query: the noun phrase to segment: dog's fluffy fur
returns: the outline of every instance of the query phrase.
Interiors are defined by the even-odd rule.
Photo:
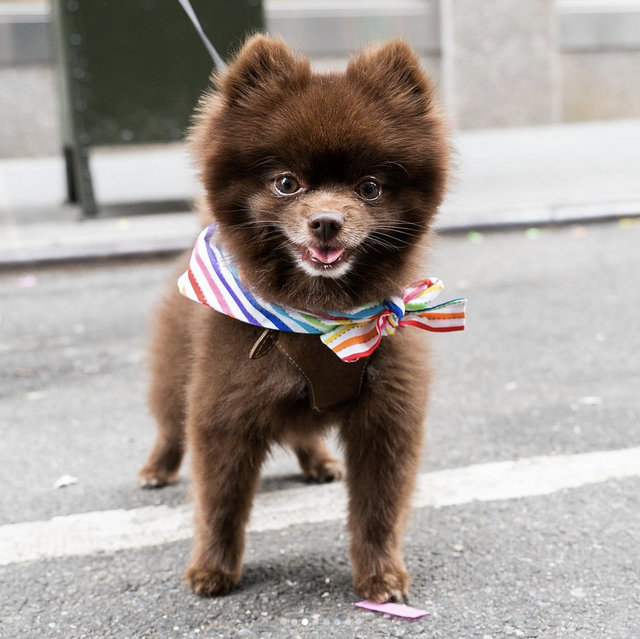
[[[343,311],[400,293],[410,282],[426,275],[420,251],[445,191],[448,165],[447,136],[434,102],[434,90],[409,46],[399,40],[367,49],[351,61],[345,73],[313,74],[307,60],[294,56],[283,42],[258,35],[247,42],[225,75],[216,80],[218,90],[203,97],[190,138],[206,194],[206,214],[217,221],[220,241],[235,258],[246,284],[262,297],[281,305],[314,312]],[[311,411],[305,379],[276,349],[262,359],[250,360],[248,354],[261,330],[180,297],[174,283],[160,310],[154,341],[151,406],[158,423],[157,441],[141,476],[143,485],[160,486],[176,480],[187,441],[192,453],[197,516],[194,546],[187,580],[198,595],[218,595],[229,591],[240,579],[245,530],[263,461],[274,443],[291,445],[307,478],[322,481],[340,477],[341,466],[326,449],[321,438],[328,427],[337,425],[345,456],[349,506],[348,522],[355,591],[378,603],[406,596],[409,581],[401,551],[401,533],[419,463],[428,383],[420,330],[409,328],[385,340],[369,359],[360,398],[323,412]],[[330,216],[320,231],[312,222],[318,214]],[[331,263],[327,251],[341,256]]]

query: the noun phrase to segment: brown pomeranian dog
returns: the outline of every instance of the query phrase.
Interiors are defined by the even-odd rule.
[[[217,246],[234,260],[237,278],[251,294],[279,308],[296,309],[313,317],[342,313],[401,294],[410,283],[425,275],[421,250],[446,189],[449,158],[448,136],[434,101],[434,89],[409,46],[400,40],[369,48],[350,61],[345,73],[316,74],[282,42],[259,35],[249,40],[224,74],[216,79],[217,90],[203,97],[190,136],[206,195],[205,206]],[[187,580],[196,593],[207,596],[227,593],[240,579],[246,526],[259,480],[260,467],[274,444],[291,446],[307,480],[327,481],[341,477],[341,466],[321,440],[330,427],[337,427],[344,452],[349,503],[348,525],[355,592],[377,603],[403,599],[410,585],[403,558],[401,536],[420,459],[429,378],[421,331],[410,327],[384,339],[369,356],[345,364],[317,336],[268,330],[182,297],[174,284],[159,311],[153,349],[152,411],[158,422],[157,441],[140,477],[144,486],[161,486],[176,480],[186,444],[192,453],[196,511],[196,533]]]

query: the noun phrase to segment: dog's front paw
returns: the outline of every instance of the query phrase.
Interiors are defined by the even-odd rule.
[[[210,570],[193,567],[187,571],[186,578],[189,584],[195,593],[204,597],[209,597],[223,595],[229,593],[237,583],[238,577],[221,570]]]
[[[376,603],[386,603],[392,601],[402,601],[407,594],[410,580],[409,575],[403,570],[391,570],[386,572],[368,577],[355,580],[354,585],[355,591],[366,599]]]

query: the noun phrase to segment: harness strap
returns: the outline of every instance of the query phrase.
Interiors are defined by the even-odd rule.
[[[289,362],[305,378],[309,391],[310,407],[315,410],[321,411],[355,399],[360,395],[365,370],[369,358],[363,358],[351,363],[342,361],[315,336],[296,333],[289,333],[266,329],[261,334],[254,344],[248,356],[253,360],[264,356],[276,346]]]

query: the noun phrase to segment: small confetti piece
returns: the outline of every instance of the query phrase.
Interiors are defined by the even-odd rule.
[[[119,231],[127,231],[129,230],[131,226],[131,222],[126,218],[121,218],[116,221],[116,226]]]
[[[70,475],[63,475],[53,484],[53,488],[56,489],[61,488],[78,483],[78,479]]]
[[[470,231],[467,235],[467,239],[472,243],[477,244],[481,243],[483,241],[483,237],[482,233],[475,231]]]
[[[28,276],[19,277],[16,282],[16,287],[21,289],[26,288],[31,288],[37,286],[37,277],[34,275],[26,275]]]
[[[532,240],[536,240],[540,238],[542,234],[542,231],[537,228],[534,227],[526,229],[525,233],[525,237],[528,239]]]
[[[379,604],[365,600],[354,604],[356,607],[380,613],[412,619],[416,619],[428,615],[429,613],[425,611],[404,605],[392,603]]]
[[[585,405],[600,405],[604,402],[603,401],[601,397],[591,396],[580,398],[579,403]]]

